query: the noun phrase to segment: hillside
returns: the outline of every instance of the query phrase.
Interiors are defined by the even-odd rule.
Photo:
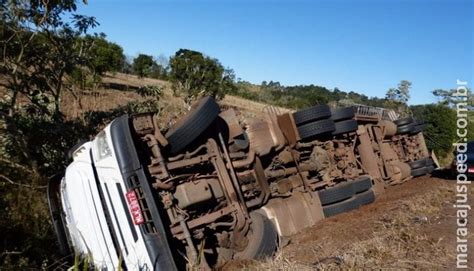
[[[158,86],[163,90],[163,95],[160,99],[160,103],[165,108],[164,112],[167,112],[166,118],[172,118],[182,113],[185,105],[182,99],[174,95],[170,82],[151,78],[139,78],[139,76],[119,73],[105,75],[102,80],[102,87],[94,91],[81,91],[74,97],[71,93],[65,92],[63,97],[62,104],[64,110],[64,114],[69,118],[78,118],[82,113],[90,111],[106,111],[127,104],[128,102],[144,100],[143,98],[133,90],[146,86]],[[236,108],[245,115],[254,117],[270,106],[261,102],[252,101],[238,96],[227,94],[219,103],[225,108]],[[283,107],[273,106],[277,111],[282,113],[294,111]],[[253,91],[259,91],[255,87]]]

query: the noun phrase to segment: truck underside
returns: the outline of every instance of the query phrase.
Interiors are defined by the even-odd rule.
[[[361,106],[331,109],[325,105],[319,105],[293,113],[280,114],[271,108],[257,118],[244,118],[231,108],[223,112],[212,98],[206,97],[197,102],[188,114],[180,120],[165,134],[161,133],[157,116],[152,113],[124,116],[114,121],[111,126],[112,140],[122,176],[126,184],[127,194],[136,198],[138,215],[132,213],[135,221],[145,233],[158,249],[152,253],[159,263],[154,268],[169,269],[190,267],[211,268],[219,266],[232,259],[257,259],[271,256],[277,248],[280,238],[293,235],[327,217],[351,210],[374,201],[387,187],[433,171],[433,165],[424,141],[421,124],[412,119],[395,119],[393,112]]]

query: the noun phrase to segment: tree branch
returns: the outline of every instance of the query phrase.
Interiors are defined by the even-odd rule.
[[[8,183],[19,186],[24,187],[35,189],[43,189],[48,187],[46,186],[37,186],[25,184],[18,183],[13,181],[7,177],[1,174],[0,173],[0,178],[4,180]]]

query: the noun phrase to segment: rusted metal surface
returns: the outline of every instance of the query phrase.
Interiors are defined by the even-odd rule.
[[[358,146],[358,153],[360,157],[361,163],[366,171],[373,179],[375,183],[374,186],[374,192],[377,196],[383,193],[385,189],[384,182],[382,178],[382,165],[379,160],[374,150],[372,142],[368,131],[368,127],[363,125],[359,125],[357,132],[360,143]]]
[[[231,142],[237,137],[243,133],[243,130],[239,122],[238,118],[234,109],[228,109],[228,110],[221,112],[219,115],[225,122],[227,126],[228,130],[228,135],[230,143]]]
[[[280,128],[287,141],[290,146],[294,146],[300,139],[300,137],[297,131],[296,125],[292,115],[293,114],[287,113],[277,116],[277,120]]]
[[[220,113],[220,121],[225,124],[224,130],[217,129],[214,136],[201,141],[201,145],[171,157],[166,156],[167,139],[160,133],[156,116],[149,114],[137,115],[132,118],[134,128],[147,146],[150,157],[148,168],[169,220],[169,229],[174,238],[186,246],[190,257],[196,257],[196,243],[217,241],[216,246],[238,253],[247,247],[251,212],[260,212],[270,219],[280,235],[289,236],[310,226],[324,218],[323,209],[317,192],[345,182],[355,180],[364,175],[370,175],[374,183],[371,189],[377,196],[383,193],[387,184],[396,184],[410,179],[410,167],[406,162],[429,156],[422,133],[411,135],[396,135],[397,127],[392,121],[398,117],[393,111],[357,105],[355,118],[359,123],[357,131],[336,136],[327,136],[303,142],[291,113],[281,113],[269,107],[261,118],[239,118],[235,110],[230,109]]]
[[[266,112],[266,114],[264,114],[266,120],[269,126],[271,135],[272,136],[272,140],[277,151],[284,147],[286,145],[286,141],[283,133],[279,125],[278,120],[278,116],[281,112],[274,106],[264,107],[264,112]]]
[[[279,198],[271,200],[260,211],[270,218],[276,226],[278,233],[282,236],[290,236],[299,232],[304,229],[313,225],[324,218],[324,216],[318,195],[315,193],[311,193],[295,192],[292,197],[283,199]]]
[[[250,142],[250,149],[256,153],[257,155],[264,156],[270,153],[271,149],[275,146],[273,140],[270,130],[268,122],[262,120],[254,119],[249,121],[246,131]]]

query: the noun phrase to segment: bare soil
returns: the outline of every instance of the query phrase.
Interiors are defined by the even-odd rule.
[[[289,244],[280,250],[274,259],[269,259],[262,262],[233,262],[224,266],[224,270],[246,269],[251,270],[394,270],[453,270],[456,266],[456,211],[452,205],[455,201],[456,181],[428,176],[424,176],[387,189],[386,193],[377,198],[376,202],[354,211],[323,220],[311,228],[289,238]],[[469,223],[470,241],[470,252],[474,247],[474,223]],[[474,258],[471,252],[469,260],[469,270],[474,270]],[[474,195],[474,188],[471,186],[470,195]]]

